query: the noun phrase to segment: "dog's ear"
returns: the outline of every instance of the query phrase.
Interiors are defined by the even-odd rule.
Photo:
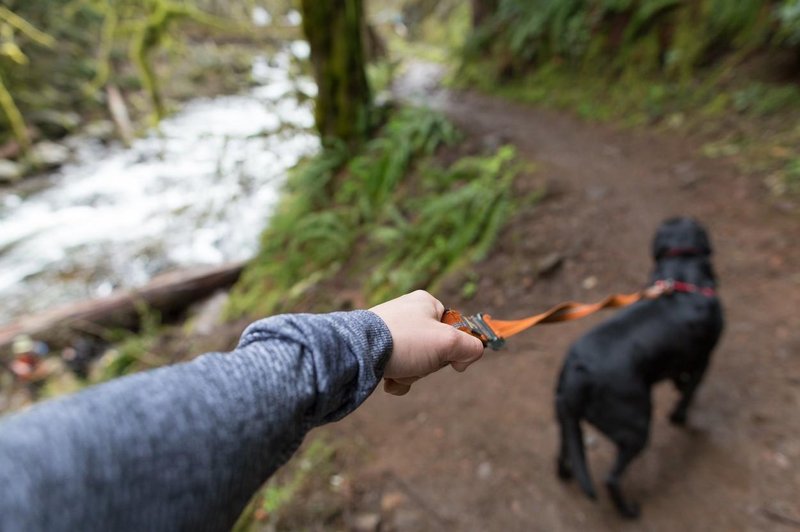
[[[692,239],[692,243],[688,246],[695,248],[702,253],[709,256],[711,255],[713,251],[708,233],[704,226],[699,222],[692,218],[686,218],[685,221],[689,226],[687,233]]]
[[[697,239],[697,243],[696,247],[704,251],[706,255],[712,256],[713,250],[708,233],[703,226],[697,223],[697,233],[695,238]]]
[[[672,249],[686,249],[696,250],[698,254],[712,255],[712,248],[708,234],[703,225],[690,217],[675,217],[667,220],[661,224],[653,240],[653,256],[655,260],[659,260]]]
[[[678,227],[682,219],[677,216],[664,221],[659,227],[653,241],[653,257],[656,261],[660,259],[671,249],[677,247],[676,236],[676,232],[679,231]]]
[[[656,235],[653,242],[652,256],[655,261],[660,260],[668,250],[670,248],[666,243],[660,230],[659,230]]]

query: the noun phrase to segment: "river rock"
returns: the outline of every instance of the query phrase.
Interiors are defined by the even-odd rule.
[[[374,513],[363,513],[355,516],[352,523],[352,529],[356,532],[374,532],[380,529],[381,515]]]
[[[48,141],[44,141],[32,146],[30,154],[31,160],[37,165],[46,169],[56,168],[66,163],[70,157],[70,152],[68,148],[60,144]]]
[[[223,320],[223,316],[229,297],[227,292],[221,290],[216,292],[213,296],[202,302],[196,305],[189,311],[193,316],[189,321],[189,326],[192,333],[202,335],[208,335],[213,333],[215,329]]]
[[[382,496],[381,501],[381,512],[385,514],[392,513],[400,507],[407,503],[407,497],[402,493],[398,491],[390,491]]]
[[[23,176],[23,170],[21,164],[5,159],[0,159],[0,184],[9,184],[17,181]]]
[[[476,476],[481,480],[486,480],[490,478],[492,474],[492,465],[488,462],[483,462],[476,468]]]
[[[542,258],[537,264],[537,272],[539,276],[547,276],[556,272],[563,264],[563,256],[558,253],[554,252]]]
[[[32,114],[29,119],[42,132],[45,137],[58,139],[63,137],[73,131],[80,125],[81,119],[77,113],[71,112],[62,112],[50,110],[43,110]]]
[[[112,140],[116,133],[116,129],[114,123],[108,120],[99,120],[89,123],[83,130],[83,132],[86,136],[104,141]]]

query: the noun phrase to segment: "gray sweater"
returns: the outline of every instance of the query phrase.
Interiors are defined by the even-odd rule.
[[[298,447],[306,433],[315,426],[342,418],[364,401],[376,387],[392,349],[391,335],[381,319],[367,310],[319,315],[283,315],[262,320],[247,327],[237,348],[229,354],[209,353],[192,361],[122,378],[33,408],[0,420],[0,531],[76,530],[87,531],[229,530],[254,492]]]

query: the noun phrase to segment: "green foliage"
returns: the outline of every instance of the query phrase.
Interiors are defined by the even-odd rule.
[[[382,135],[368,143],[360,154],[354,157],[349,165],[350,177],[342,183],[336,193],[337,204],[356,205],[358,214],[361,220],[370,221],[375,219],[405,175],[413,161],[420,156],[431,156],[440,145],[453,144],[457,137],[455,128],[437,113],[421,111],[417,109],[403,109],[386,126]]]
[[[775,194],[800,193],[800,179],[797,165],[800,130],[796,126],[800,117],[800,88],[793,84],[755,82],[734,78],[721,84],[717,75],[694,78],[688,81],[672,81],[654,76],[639,76],[629,73],[620,78],[610,73],[606,75],[589,74],[565,65],[548,64],[519,80],[510,81],[498,86],[484,80],[480,88],[511,99],[568,110],[590,121],[616,121],[628,126],[650,125],[698,135],[692,137],[702,139],[698,146],[698,153],[711,158],[731,158],[746,171],[768,174],[767,185]]]
[[[313,510],[308,505],[308,494],[332,488],[329,481],[336,473],[336,462],[337,448],[324,437],[317,437],[295,455],[279,474],[271,478],[254,496],[232,529],[233,532],[242,532],[262,530],[266,526],[258,521],[267,521],[274,528],[278,527],[286,507],[294,503],[304,504],[303,515]],[[285,524],[278,529],[292,529]]]
[[[551,61],[604,72],[611,70],[619,74],[631,69],[682,76],[696,68],[718,60],[730,52],[742,53],[768,45],[776,24],[776,0],[700,0],[693,2],[678,0],[501,0],[495,16],[471,36],[466,47],[466,56],[469,62],[488,56],[492,58],[498,75],[518,74]],[[780,22],[785,26],[793,25],[796,15],[793,0],[780,9]]]
[[[349,271],[367,268],[374,274],[364,274],[364,287],[372,298],[384,298],[412,288],[427,286],[460,261],[478,260],[485,252],[509,210],[508,191],[515,172],[513,150],[503,149],[490,158],[469,158],[445,169],[433,164],[431,157],[438,148],[456,143],[457,131],[442,116],[427,109],[406,108],[396,112],[378,135],[352,157],[342,145],[331,145],[317,157],[298,167],[290,177],[282,203],[263,235],[261,251],[235,288],[229,308],[230,315],[265,315],[288,309],[313,286],[340,270],[346,262]],[[355,264],[358,253],[369,258],[369,264]]]
[[[35,27],[26,20],[5,7],[0,6],[0,60],[4,59],[10,62],[5,68],[12,66],[27,66],[30,61],[17,42],[18,35],[44,47],[52,48],[54,44],[53,38]],[[0,62],[0,108],[4,113],[14,135],[19,143],[26,148],[30,145],[30,141],[25,121],[9,88],[3,76],[4,63]]]
[[[314,473],[331,462],[336,450],[321,439],[315,439],[301,455],[294,472],[289,481],[281,485],[276,482],[270,483],[264,491],[262,505],[263,509],[269,514],[274,513],[302,487],[309,474]]]
[[[558,1],[544,0],[523,1],[517,0],[502,0],[495,16],[486,26],[478,31],[474,39],[467,46],[471,52],[482,51],[489,47],[494,48],[498,55],[510,55],[510,61],[517,65],[526,64],[550,56],[556,56],[572,59],[579,57],[586,51],[590,35],[586,11],[581,0],[562,0]]]
[[[433,285],[452,269],[483,259],[490,248],[498,232],[512,210],[511,185],[519,170],[514,149],[510,146],[504,146],[492,157],[473,157],[462,159],[446,170],[434,170],[435,179],[427,179],[419,196],[410,198],[400,204],[400,208],[393,211],[387,222],[375,233],[371,243],[375,250],[369,255],[383,257],[382,262],[375,270],[367,285],[371,300],[378,302],[414,289]]]
[[[777,15],[780,22],[779,42],[795,47],[800,46],[800,0],[785,0],[778,11]]]
[[[701,152],[712,157],[735,157],[740,163],[776,175],[772,190],[791,191],[796,169],[783,152],[796,155],[788,146],[797,145],[799,132],[795,126],[800,110],[800,92],[795,83],[775,83],[776,76],[787,77],[787,68],[798,68],[786,51],[800,53],[800,0],[502,0],[495,15],[468,38],[458,81],[515,99],[568,109],[589,120],[619,120],[629,125],[659,124],[669,128],[703,132],[711,140],[702,143]]]
[[[138,309],[140,324],[139,331],[118,330],[109,332],[106,339],[114,343],[115,347],[107,352],[92,369],[90,379],[93,384],[113,379],[143,369],[162,366],[167,362],[152,353],[155,344],[162,330],[161,314],[142,304]]]
[[[0,143],[11,129],[20,137],[26,129],[19,124],[22,116],[30,116],[41,109],[85,112],[98,109],[104,104],[102,88],[108,83],[131,87],[132,70],[136,69],[134,88],[144,86],[158,115],[163,115],[165,108],[154,67],[155,53],[176,37],[175,22],[191,22],[193,26],[234,29],[233,25],[201,10],[210,1],[167,0],[7,0],[0,8],[0,76],[5,92],[1,86]],[[238,0],[230,4],[235,5],[250,0]],[[17,113],[9,104],[13,100]]]
[[[142,20],[133,23],[135,28],[130,47],[131,59],[136,66],[141,80],[151,99],[155,110],[155,121],[162,119],[166,114],[166,108],[152,61],[152,54],[161,44],[167,36],[169,28],[177,21],[186,20],[196,23],[209,26],[225,26],[215,18],[205,13],[193,6],[169,0],[149,0],[149,11],[144,13]],[[107,26],[116,27],[116,14],[114,7],[110,7],[106,15],[108,24],[104,25],[104,30],[110,31]]]
[[[784,172],[784,182],[789,191],[796,193],[800,192],[800,157],[794,157],[786,166]]]
[[[800,107],[800,88],[792,85],[769,85],[761,83],[753,83],[732,93],[732,106],[737,112],[753,114],[757,116],[764,116],[771,115],[791,107]]]
[[[458,57],[466,36],[472,27],[470,3],[459,0],[441,0],[434,2],[430,11],[413,14],[409,13],[409,8],[415,3],[431,3],[426,0],[404,2],[404,16],[403,21],[407,28],[410,38],[402,37],[394,31],[384,31],[382,35],[386,40],[392,56],[403,61],[407,59],[434,63],[447,64],[451,63],[454,57]]]
[[[711,0],[707,7],[708,13],[707,27],[709,31],[709,41],[713,44],[719,43],[724,44],[746,46],[748,34],[758,23],[762,11],[764,7],[770,8],[772,3],[761,0],[739,0],[732,2],[728,0]]]
[[[58,46],[41,46],[42,39],[34,40],[20,33],[17,40],[28,59],[25,64],[0,60],[0,75],[4,78],[7,89],[17,103],[21,114],[26,115],[38,109],[81,109],[85,101],[82,86],[90,72],[95,73],[91,67],[92,59],[86,52],[93,49],[92,34],[93,28],[101,21],[95,1],[61,0],[57,2],[42,0],[12,0],[7,3],[8,11],[49,36]],[[8,120],[0,115],[0,141],[8,125]]]

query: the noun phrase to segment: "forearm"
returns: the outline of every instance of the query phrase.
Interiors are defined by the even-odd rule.
[[[190,529],[228,529],[257,487],[292,454],[310,427],[345,416],[369,395],[381,377],[383,365],[391,352],[391,336],[382,321],[370,312],[311,316],[280,316],[258,322],[247,329],[234,353],[205,355],[191,362],[125,378],[37,408],[0,423],[0,529],[163,530]]]

